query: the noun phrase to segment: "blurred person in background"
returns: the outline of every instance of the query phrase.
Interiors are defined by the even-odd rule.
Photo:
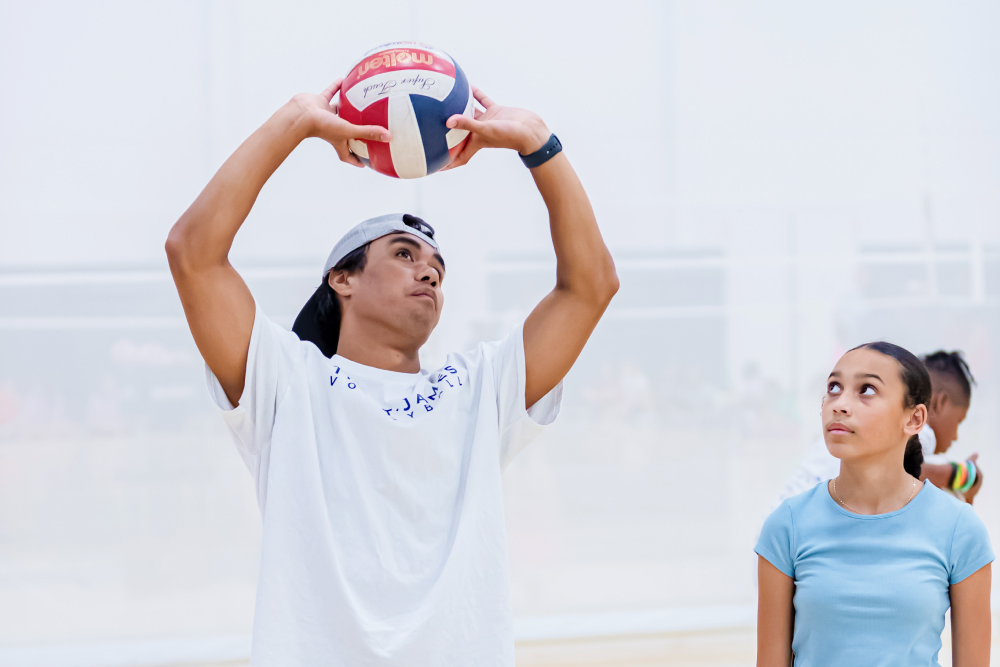
[[[922,362],[905,349],[882,341],[857,347],[842,356],[830,376],[822,405],[823,436],[830,451],[841,463],[836,477],[782,502],[764,523],[755,551],[758,555],[758,667],[834,665],[937,665],[946,611],[951,608],[953,663],[956,667],[984,667],[989,664],[991,626],[990,597],[992,550],[987,530],[970,505],[919,479],[920,443],[917,436],[926,423],[932,398],[930,375]]]
[[[462,166],[482,147],[519,151],[549,211],[551,236],[557,260],[555,287],[507,337],[463,354],[451,354],[441,368],[422,370],[419,352],[440,319],[446,265],[432,227],[416,216],[391,214],[362,222],[343,237],[332,250],[318,288],[297,319],[292,333],[268,320],[228,258],[230,246],[265,183],[297,145],[311,136],[328,141],[347,164],[363,166],[348,148],[348,139],[390,141],[389,131],[379,126],[353,126],[338,116],[333,103],[340,81],[321,94],[297,94],[236,150],[171,230],[165,249],[193,337],[207,365],[210,388],[255,483],[264,524],[251,657],[254,665],[442,665],[513,666],[514,646],[501,475],[506,464],[558,415],[562,382],[618,288],[616,272],[586,194],[555,136],[534,112],[500,106],[475,89],[483,108],[474,119],[454,115],[447,124],[472,134],[452,166]],[[466,225],[494,225],[483,211],[470,211]]]
[[[920,470],[920,479],[929,481],[937,487],[971,504],[982,486],[983,476],[978,464],[978,454],[973,454],[963,463],[950,462],[944,455],[958,438],[958,428],[967,415],[971,400],[971,391],[975,381],[968,365],[961,352],[938,351],[921,357],[930,375],[932,384],[932,396],[928,406],[928,420],[919,435],[923,460]],[[825,440],[821,437],[811,448],[786,483],[772,509],[788,498],[792,497],[836,476],[840,469],[840,461],[829,452]]]

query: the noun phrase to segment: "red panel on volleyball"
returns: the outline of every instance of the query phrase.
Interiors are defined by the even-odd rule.
[[[419,48],[393,48],[373,54],[354,67],[344,81],[342,86],[344,90],[348,90],[358,83],[374,75],[382,72],[402,70],[423,70],[440,72],[454,78],[456,73],[454,66],[448,59]]]
[[[372,168],[386,175],[398,178],[393,164],[389,143],[376,141],[365,141],[369,154],[369,158]],[[388,108],[389,100],[385,98],[373,103],[366,108],[361,114],[363,125],[378,125],[388,129],[389,124],[388,115]]]

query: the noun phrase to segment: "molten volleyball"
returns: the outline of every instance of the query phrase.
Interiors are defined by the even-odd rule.
[[[381,46],[371,51],[352,67],[341,87],[340,114],[348,122],[359,125],[378,125],[388,129],[393,137],[388,143],[368,140],[349,140],[350,149],[368,166],[385,175],[406,179],[423,177],[442,169],[460,152],[468,137],[468,131],[446,128],[446,120],[457,113],[473,118],[474,102],[471,86],[459,65],[444,52],[416,42],[396,42]]]

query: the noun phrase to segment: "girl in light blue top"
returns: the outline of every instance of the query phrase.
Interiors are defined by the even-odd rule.
[[[990,564],[994,558],[986,528],[971,507],[918,478],[922,456],[916,435],[925,424],[932,386],[926,368],[914,355],[896,345],[880,342],[860,346],[843,355],[830,375],[822,409],[825,442],[831,453],[841,460],[840,476],[784,501],[766,520],[755,550],[759,556],[758,667],[798,667],[937,666],[946,610],[952,608],[953,667],[985,667],[990,663]]]

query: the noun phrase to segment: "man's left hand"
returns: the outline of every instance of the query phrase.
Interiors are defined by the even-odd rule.
[[[522,155],[528,155],[538,150],[548,141],[551,133],[539,116],[531,111],[510,107],[505,107],[496,103],[480,90],[473,86],[474,97],[483,107],[485,111],[475,110],[475,120],[459,114],[450,117],[446,124],[448,128],[456,128],[469,131],[470,135],[467,143],[459,154],[444,170],[464,165],[482,148],[504,148],[516,150]]]

